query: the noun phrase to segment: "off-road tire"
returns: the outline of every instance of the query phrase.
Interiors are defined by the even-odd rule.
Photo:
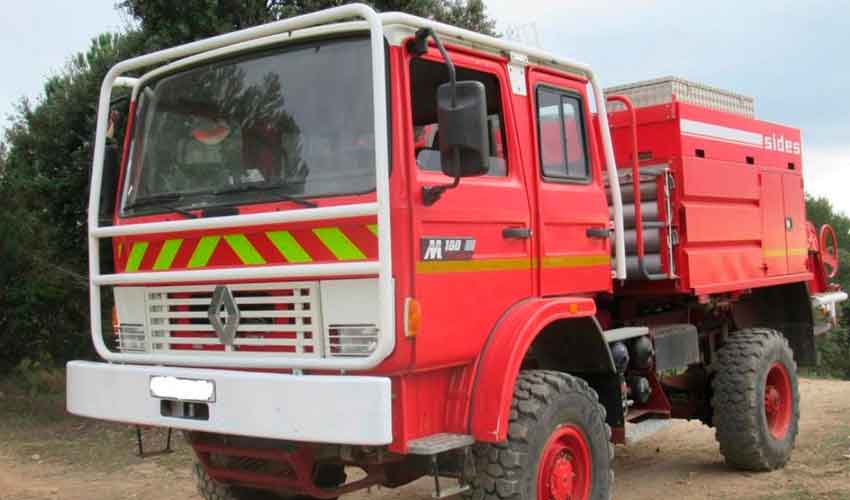
[[[753,328],[732,333],[718,351],[714,367],[712,406],[715,435],[726,463],[736,468],[753,471],[769,471],[783,467],[789,460],[798,432],[799,408],[799,397],[796,367],[791,350],[785,337],[779,332],[771,329]],[[777,438],[771,433],[766,412],[765,393],[768,373],[777,362],[787,371],[790,383],[790,421],[783,437]]]
[[[217,482],[208,475],[200,463],[195,462],[194,467],[197,489],[201,497],[205,500],[308,500],[312,497],[302,496],[280,495],[273,492],[233,486]],[[328,484],[341,484],[345,482],[345,474],[342,469],[337,470],[329,468],[325,471],[321,471],[319,481]]]
[[[597,393],[583,380],[557,371],[531,370],[521,372],[516,382],[510,417],[507,441],[496,444],[479,444],[474,447],[476,474],[470,478],[471,490],[464,496],[474,500],[539,500],[537,489],[538,466],[545,446],[553,432],[565,424],[573,425],[581,430],[590,449],[591,467],[590,500],[611,500],[614,474],[611,466],[615,450],[610,442],[610,429],[606,423],[606,411],[599,402]]]

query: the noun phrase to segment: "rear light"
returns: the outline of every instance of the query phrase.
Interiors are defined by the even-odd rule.
[[[328,329],[328,342],[326,348],[327,355],[331,357],[367,357],[373,353],[377,346],[379,329],[373,324],[364,325],[330,325]]]

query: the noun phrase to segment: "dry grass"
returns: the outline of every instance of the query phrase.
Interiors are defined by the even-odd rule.
[[[52,463],[76,469],[93,469],[104,472],[110,472],[144,461],[137,454],[136,428],[130,426],[81,418],[68,414],[65,409],[64,392],[32,393],[19,378],[11,378],[0,383],[0,439],[4,453],[22,460],[38,463]],[[172,441],[174,453],[153,458],[161,465],[168,467],[184,467],[191,461],[191,450],[184,442],[180,433],[175,431]],[[166,432],[162,429],[145,429],[143,433],[145,450],[159,449],[165,444]]]

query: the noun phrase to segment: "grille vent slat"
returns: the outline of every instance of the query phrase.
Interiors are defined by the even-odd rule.
[[[229,285],[240,312],[240,321],[231,351],[227,351],[217,336],[208,318],[208,311],[216,285],[200,285],[151,287],[146,290],[147,319],[152,351],[156,353],[183,352],[197,350],[224,355],[236,355],[241,350],[255,355],[266,352],[270,354],[286,353],[293,356],[320,357],[323,351],[322,341],[319,290],[317,282],[292,282],[288,283],[258,283]]]

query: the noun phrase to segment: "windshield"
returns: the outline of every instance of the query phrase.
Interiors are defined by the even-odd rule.
[[[160,78],[141,90],[122,206],[122,215],[129,215],[290,199],[299,200],[324,196],[365,193],[375,189],[374,142],[370,39],[360,38],[316,42],[212,63]]]

